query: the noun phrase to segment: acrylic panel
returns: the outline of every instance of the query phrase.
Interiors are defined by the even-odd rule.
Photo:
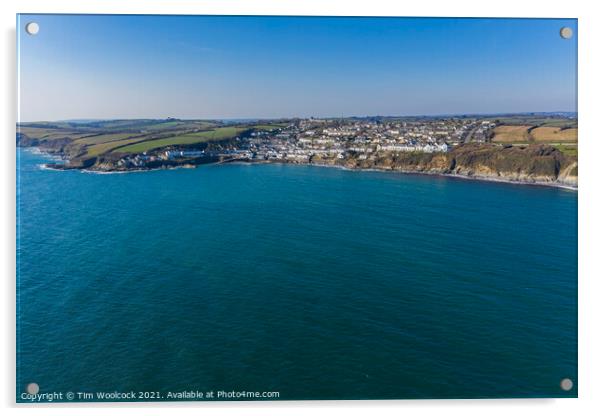
[[[237,16],[73,15],[17,15],[18,111],[17,130],[17,339],[16,402],[47,402],[523,398],[577,397],[577,147],[577,19]]]

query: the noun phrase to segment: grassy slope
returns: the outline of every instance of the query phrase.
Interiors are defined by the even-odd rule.
[[[273,124],[260,124],[252,126],[254,129],[259,130],[264,130],[269,131],[274,130],[280,128],[286,127],[288,125],[285,123],[277,123]]]
[[[562,129],[559,127],[553,127],[545,126],[543,127],[539,127],[531,131],[531,135],[536,142],[577,142],[577,128]]]
[[[93,136],[89,136],[75,140],[77,144],[88,145],[92,145],[110,142],[120,140],[126,139],[141,134],[137,133],[117,133],[113,134],[102,134]]]
[[[144,137],[137,137],[128,139],[112,141],[93,145],[87,147],[87,156],[97,156],[104,153],[108,152],[121,146],[124,146],[136,143],[144,140]]]
[[[553,118],[511,117],[499,120],[503,124],[495,128],[494,133],[493,142],[498,143],[524,144],[535,143],[549,144],[553,146],[569,157],[575,157],[578,153],[578,148],[577,144],[578,136],[577,120],[573,119]]]
[[[46,140],[51,140],[69,138],[74,140],[91,135],[90,133],[82,132],[66,129],[45,128],[29,127],[19,127],[18,132],[22,133],[33,139]]]
[[[118,152],[129,153],[140,153],[154,149],[175,145],[186,145],[232,138],[248,129],[239,127],[223,127],[208,131],[181,135],[167,138],[144,141],[117,149]]]
[[[45,122],[23,123],[18,125],[18,131],[30,139],[34,139],[39,143],[55,143],[54,140],[61,140],[60,144],[50,146],[58,148],[64,146],[63,150],[75,154],[80,154],[79,158],[93,157],[110,152],[114,149],[146,141],[150,142],[146,144],[140,144],[139,148],[149,149],[181,142],[183,144],[221,139],[236,135],[241,130],[234,127],[226,128],[216,128],[217,122],[206,120],[175,120],[103,120],[81,123],[59,122]],[[215,129],[212,133],[204,132],[195,132],[200,129]]]
[[[575,144],[561,144],[553,146],[567,156],[577,157],[578,155],[578,146]]]
[[[494,129],[494,137],[492,141],[502,143],[525,143],[529,141],[528,128],[529,130],[530,126],[524,125],[502,125],[504,126],[499,126]]]

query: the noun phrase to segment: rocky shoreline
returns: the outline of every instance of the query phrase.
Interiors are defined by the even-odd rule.
[[[502,146],[483,144],[471,144],[458,147],[447,153],[400,153],[396,155],[386,155],[371,161],[356,159],[314,159],[310,165],[331,166],[354,170],[365,170],[386,171],[413,174],[424,174],[500,182],[551,186],[572,189],[578,189],[578,169],[577,158],[567,156],[554,147],[546,145],[514,146]]]
[[[448,173],[444,172],[432,171],[406,170],[397,170],[378,168],[377,167],[364,169],[358,168],[351,168],[334,164],[321,164],[313,163],[307,164],[280,162],[265,161],[261,162],[245,161],[245,163],[252,164],[260,163],[281,164],[292,164],[330,168],[334,168],[351,171],[364,172],[382,172],[397,173],[411,175],[419,175],[436,176],[460,179],[511,184],[521,185],[545,186],[573,190],[578,190],[577,182],[568,182],[545,180],[521,179],[511,179],[500,176],[491,176],[468,174]]]
[[[367,171],[384,171],[411,174],[424,174],[500,182],[551,186],[572,189],[578,189],[577,158],[567,156],[557,149],[549,145],[503,146],[488,144],[469,144],[456,147],[447,153],[423,153],[413,152],[390,154],[381,154],[371,159],[363,159],[358,155],[352,155],[343,159],[335,158],[314,157],[308,162],[283,159],[249,159],[199,158],[166,160],[134,168],[119,166],[106,160],[98,160],[88,165],[70,165],[66,155],[62,155],[66,163],[48,163],[46,167],[59,170],[83,170],[94,173],[119,173],[180,168],[193,168],[202,164],[242,162],[255,163],[280,163],[335,167],[352,170]],[[52,156],[57,156],[57,152],[50,152]]]

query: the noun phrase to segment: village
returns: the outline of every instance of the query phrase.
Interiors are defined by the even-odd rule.
[[[241,141],[240,150],[250,152],[253,159],[265,160],[274,159],[301,163],[310,162],[313,156],[330,157],[343,159],[351,155],[361,160],[383,153],[416,152],[430,153],[437,152],[446,152],[453,146],[468,142],[486,142],[490,140],[495,124],[489,120],[459,119],[430,119],[410,121],[397,120],[345,119],[312,119],[299,120],[284,128],[270,131],[256,131],[251,133],[249,138]]]
[[[154,151],[124,156],[116,163],[119,168],[131,169],[142,168],[166,162],[177,165],[186,161],[195,161],[195,163],[208,163],[216,161],[278,161],[292,163],[310,163],[315,159],[345,159],[351,157],[361,160],[372,159],[385,154],[396,154],[404,152],[417,152],[424,153],[447,152],[455,146],[468,142],[485,143],[491,140],[495,123],[489,120],[470,119],[466,118],[432,119],[427,118],[410,120],[396,119],[391,120],[378,118],[321,119],[310,118],[292,120],[275,124],[266,124],[261,128],[250,128],[238,137],[220,143],[198,146],[183,146],[158,149]]]

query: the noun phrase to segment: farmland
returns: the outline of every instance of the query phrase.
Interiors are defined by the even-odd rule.
[[[90,135],[90,133],[74,131],[69,129],[55,128],[24,127],[20,127],[20,132],[34,139],[42,141],[48,141],[68,138],[73,140],[82,138]]]
[[[284,123],[276,123],[272,124],[268,124],[270,125],[263,124],[253,125],[252,128],[256,130],[260,130],[269,131],[284,127],[288,124]]]
[[[498,117],[493,120],[496,126],[493,132],[492,142],[505,145],[525,145],[544,144],[554,146],[564,154],[571,157],[577,156],[578,128],[576,118],[559,116],[554,117],[537,115],[520,115],[512,117]]]
[[[124,147],[118,149],[119,152],[126,153],[140,153],[159,148],[177,145],[187,145],[232,138],[244,131],[248,128],[227,127],[223,127],[212,130],[196,133],[179,135],[177,136],[161,139],[144,141]]]
[[[522,125],[503,125],[495,128],[493,141],[501,143],[525,143],[530,140],[529,135],[529,130],[532,126]]]
[[[75,143],[83,145],[94,145],[99,144],[121,140],[135,136],[140,134],[138,133],[118,133],[114,134],[102,134],[89,136],[84,136],[83,138],[75,139]]]
[[[136,143],[144,139],[139,137],[137,138],[133,138],[121,140],[111,141],[103,143],[95,144],[87,147],[87,151],[86,156],[92,157],[100,155],[121,147]]]
[[[494,133],[493,142],[504,143],[508,143],[525,144],[530,142],[543,143],[577,143],[577,128],[566,128],[546,126],[539,127],[524,125],[502,125],[495,128]]]
[[[494,157],[503,155],[505,163],[494,168],[501,171],[511,166],[511,174],[532,170],[529,160],[555,160],[554,166],[565,166],[568,170],[577,161],[578,151],[577,141],[578,135],[576,114],[551,114],[504,116],[413,117],[405,118],[369,117],[359,118],[222,121],[200,120],[160,119],[22,123],[17,126],[17,142],[19,146],[35,146],[46,152],[60,155],[66,162],[59,168],[117,171],[166,168],[218,162],[225,163],[235,160],[284,161],[297,163],[343,164],[348,167],[405,169],[405,163],[420,165],[430,158],[442,165],[428,169],[451,169],[465,157],[474,158],[482,151]],[[573,174],[568,171],[563,173],[563,180],[574,181],[564,178]]]
[[[167,147],[188,146],[199,143],[218,142],[234,138],[243,133],[251,131],[271,131],[282,128],[288,124],[268,121],[259,123],[230,123],[208,120],[193,120],[165,119],[157,120],[143,119],[141,120],[114,120],[79,122],[46,122],[22,123],[18,125],[18,140],[21,146],[39,146],[50,153],[60,153],[76,163],[113,154],[136,154]]]
[[[545,127],[537,127],[531,131],[531,135],[534,141],[539,142],[551,142],[555,143],[560,142],[566,143],[567,142],[573,142],[573,143],[577,141],[577,128],[572,128],[564,129],[557,127],[543,126]]]

